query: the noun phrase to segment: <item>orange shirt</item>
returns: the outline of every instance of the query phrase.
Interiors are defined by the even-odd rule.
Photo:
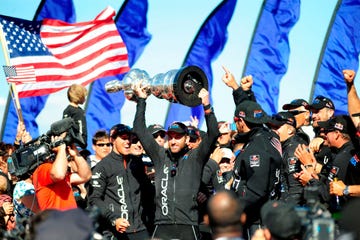
[[[50,176],[50,171],[53,163],[43,163],[34,171],[33,176],[33,184],[35,188],[35,191],[39,206],[41,210],[48,209],[68,210],[69,209],[78,208],[73,193],[70,181],[70,174],[67,174],[64,180],[57,182],[53,182]]]

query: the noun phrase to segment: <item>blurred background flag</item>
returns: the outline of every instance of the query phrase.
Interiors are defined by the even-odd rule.
[[[116,79],[122,80],[124,74],[113,77],[109,77],[98,79],[92,83],[85,108],[86,112],[88,135],[88,146],[92,146],[91,138],[97,130],[102,129],[109,131],[112,126],[121,122],[120,112],[125,100],[124,94],[123,90],[117,93],[107,93],[105,90],[105,85],[108,81]],[[142,53],[145,47],[151,39],[151,35],[147,32],[147,16],[148,4],[147,0],[126,0],[119,11],[115,20],[117,28],[120,33],[127,48],[128,52],[129,66],[131,67],[137,60]]]
[[[313,84],[310,98],[311,102],[316,96],[320,95],[328,97],[334,102],[336,114],[348,114],[347,105],[347,91],[345,82],[343,78],[342,70],[347,69],[351,69],[357,72],[359,65],[360,43],[360,0],[343,0],[338,2],[324,42],[322,53],[319,60]]]
[[[252,75],[254,80],[252,89],[254,92],[258,103],[262,106],[263,110],[269,114],[277,113],[280,82],[287,70],[290,51],[288,36],[290,31],[299,19],[300,11],[300,0],[285,1],[279,0],[266,0],[263,4],[262,10],[259,16],[255,32],[254,33],[252,42],[250,47],[245,65],[245,70],[243,76]]]
[[[76,17],[75,8],[72,0],[64,0],[60,1],[56,0],[42,0],[39,5],[32,21],[39,21],[45,18],[58,19],[67,22],[72,23],[76,22]],[[36,119],[44,107],[47,101],[48,95],[44,95],[42,96],[23,98],[20,99],[20,104],[25,125],[27,130],[33,138],[39,137],[39,132],[38,125]],[[7,100],[7,105],[4,114],[4,118],[1,131],[3,141],[9,143],[13,143],[14,139],[15,139],[18,122],[18,118],[14,104],[10,95],[10,93]]]
[[[195,65],[201,68],[205,73],[209,82],[209,88],[210,98],[213,82],[211,64],[213,60],[215,60],[222,51],[226,43],[228,34],[227,31],[227,27],[232,17],[236,4],[236,0],[224,0],[217,6],[203,23],[194,40],[187,54],[183,63],[183,66]],[[164,125],[167,127],[174,121],[189,121],[191,116],[197,117],[199,121],[198,127],[200,128],[204,119],[203,106],[201,105],[193,108],[178,104],[171,103],[169,107],[166,120]]]

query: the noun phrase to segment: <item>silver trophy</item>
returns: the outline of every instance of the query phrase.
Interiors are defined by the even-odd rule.
[[[143,86],[148,86],[148,94],[151,94],[158,98],[167,100],[173,103],[179,103],[191,107],[197,106],[201,104],[201,99],[197,96],[202,88],[208,89],[208,81],[204,72],[198,66],[189,66],[176,70],[171,70],[165,73],[160,73],[151,78],[146,71],[138,69],[131,69],[124,77],[122,81],[116,80],[112,80],[105,84],[105,88],[108,93],[117,92],[123,90],[127,99],[136,101],[137,97],[133,90],[133,86],[140,81]]]

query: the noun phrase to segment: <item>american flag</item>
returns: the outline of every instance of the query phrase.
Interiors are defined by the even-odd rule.
[[[85,85],[101,77],[117,75],[129,71],[127,50],[113,20],[115,13],[114,9],[108,7],[99,14],[93,21],[70,24],[59,20],[51,19],[45,19],[41,21],[34,22],[0,15],[0,23],[2,26],[10,58],[10,65],[15,68],[16,75],[25,69],[33,68],[36,82],[32,83],[34,76],[30,74],[28,79],[23,76],[21,80],[16,81],[16,87],[20,97],[38,96],[53,93],[69,86],[75,83]]]
[[[6,78],[6,80],[10,83],[32,83],[36,82],[36,78],[34,68],[33,66],[23,67],[7,66],[3,66],[4,71]]]

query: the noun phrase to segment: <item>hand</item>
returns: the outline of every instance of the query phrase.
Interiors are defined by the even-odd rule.
[[[298,180],[303,186],[307,186],[305,185],[312,179],[318,179],[318,177],[316,173],[312,170],[311,172],[308,170],[302,165],[301,164],[302,171],[299,173],[295,173],[293,174],[294,178]]]
[[[299,144],[295,150],[294,155],[299,159],[302,164],[307,165],[311,164],[315,164],[316,162],[315,156],[313,154],[305,144]]]
[[[198,95],[199,99],[200,97],[202,101],[202,105],[205,106],[209,105],[210,104],[210,100],[209,93],[205,88],[202,88],[199,93]]]
[[[339,180],[338,181],[334,181],[330,182],[330,186],[329,191],[330,189],[330,194],[333,194],[339,196],[343,196],[343,192],[346,186],[343,181]]]
[[[247,91],[250,90],[253,84],[253,77],[250,75],[246,76],[241,79],[241,86],[243,90],[243,91]]]
[[[354,70],[350,70],[347,69],[343,70],[343,74],[345,82],[348,84],[352,84],[354,80],[356,74]]]
[[[51,137],[51,141],[52,143],[63,140],[63,139],[66,135],[66,133],[64,133],[59,136],[53,136]],[[56,152],[63,151],[67,150],[66,149],[66,146],[64,142],[58,146],[54,147],[52,150]]]
[[[27,131],[26,130],[22,136],[21,141],[24,143],[30,142],[32,139],[32,138],[29,132]]]
[[[223,153],[223,152],[220,147],[217,147],[210,156],[210,158],[217,162],[219,164],[224,154]]]
[[[19,120],[17,128],[16,139],[15,141],[18,142],[21,140],[22,140],[23,136],[26,131],[25,127],[24,122],[20,121]]]
[[[324,142],[324,139],[320,137],[315,137],[317,138],[312,139],[309,145],[309,147],[312,151],[313,152],[319,152],[321,147]]]
[[[74,160],[76,156],[81,157],[81,156],[75,145],[76,144],[72,144],[72,145],[67,147],[67,150],[70,156],[71,156]]]
[[[115,226],[116,230],[117,231],[121,233],[124,233],[126,230],[130,225],[128,221],[126,219],[122,218],[117,218],[115,222]]]
[[[219,129],[220,134],[221,133],[225,133],[228,132],[228,129],[231,129],[230,122],[225,122],[222,124],[221,125]]]
[[[191,120],[191,124],[190,122],[191,126],[198,128],[199,120],[197,117],[197,116],[192,117],[194,116],[190,116]]]
[[[222,67],[225,72],[225,73],[222,78],[223,81],[226,85],[234,90],[238,89],[239,87],[239,86],[236,81],[234,77],[226,67],[222,66]]]
[[[148,85],[143,85],[143,81],[141,80],[139,81],[137,81],[134,85],[133,83],[132,88],[134,92],[137,96],[139,98],[147,99],[148,95],[147,91],[149,87]]]
[[[14,207],[13,203],[9,202],[4,202],[2,208],[3,206],[4,211],[6,215],[10,215],[13,214],[14,208]]]

